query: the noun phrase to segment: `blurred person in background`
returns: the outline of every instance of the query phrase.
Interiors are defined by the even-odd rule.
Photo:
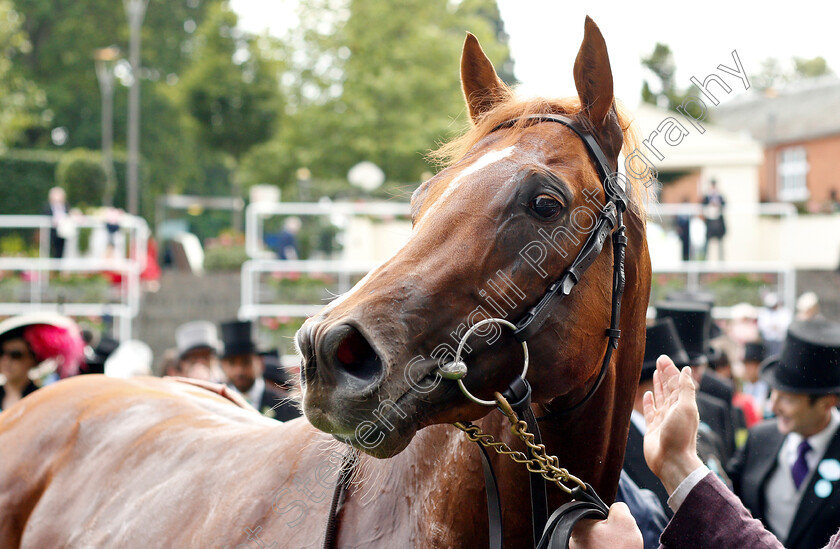
[[[36,383],[53,371],[62,379],[77,374],[84,357],[84,343],[79,328],[72,319],[56,313],[43,312],[20,315],[10,318],[0,323],[0,374],[5,378],[0,388],[0,411],[4,410],[34,391],[42,384]]]
[[[744,371],[741,387],[742,392],[752,397],[762,417],[769,417],[770,413],[768,402],[770,393],[770,388],[766,381],[761,378],[760,373],[761,363],[765,360],[766,356],[765,347],[761,341],[747,342],[744,349],[743,367]]]
[[[60,187],[54,187],[49,190],[48,197],[48,202],[43,210],[43,214],[51,217],[50,239],[51,251],[51,257],[59,258],[63,258],[65,249],[66,240],[72,237],[75,232],[75,224],[70,215],[70,208],[66,201],[66,192]]]
[[[675,221],[677,234],[681,242],[682,258],[683,261],[689,261],[691,258],[691,233],[690,228],[692,215],[689,213],[682,213],[677,215]],[[681,204],[688,205],[690,202],[688,197],[684,197]]]
[[[231,321],[220,324],[224,349],[221,359],[222,369],[228,381],[228,385],[236,389],[245,399],[250,404],[265,416],[282,421],[286,421],[300,416],[300,412],[296,405],[290,401],[288,393],[283,389],[273,387],[274,382],[267,382],[264,376],[265,364],[252,337],[252,323],[248,321]]]
[[[285,220],[283,230],[279,233],[273,235],[266,239],[269,246],[276,254],[278,259],[287,260],[296,260],[300,258],[300,253],[297,241],[297,236],[302,226],[300,218],[293,216]]]
[[[224,378],[219,366],[219,352],[221,345],[216,327],[211,321],[192,321],[179,326],[176,331],[176,345],[178,353],[177,367],[166,370],[164,375],[173,376],[179,376],[215,382],[222,382]]]
[[[803,320],[820,319],[824,318],[820,310],[819,299],[816,293],[809,291],[804,293],[797,299],[796,308],[796,320]]]
[[[153,375],[160,377],[167,375],[171,375],[167,372],[177,371],[180,357],[177,348],[169,348],[164,351],[154,366]]]
[[[703,215],[706,226],[706,239],[704,251],[705,260],[711,260],[712,251],[710,244],[714,243],[717,250],[717,261],[724,261],[723,239],[727,232],[723,212],[726,203],[724,198],[719,191],[717,187],[717,181],[713,178],[710,182],[709,190],[703,198],[702,202],[703,206]]]
[[[731,319],[727,326],[726,332],[729,337],[738,344],[742,346],[748,342],[758,340],[760,336],[757,323],[758,312],[755,307],[747,303],[740,303],[735,305],[731,309]]]
[[[764,342],[767,355],[774,355],[779,353],[788,328],[791,322],[791,314],[787,309],[782,307],[778,295],[772,292],[766,295],[763,301],[764,305],[759,312],[757,322],[761,337]]]

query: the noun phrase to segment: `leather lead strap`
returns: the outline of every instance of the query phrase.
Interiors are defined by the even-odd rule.
[[[520,418],[525,421],[529,432],[534,435],[534,443],[538,445],[542,443],[541,435],[537,421],[531,409],[531,385],[524,379],[518,376],[502,394]],[[548,517],[547,490],[547,483],[544,477],[538,473],[530,472],[529,476],[532,516],[533,538],[535,543],[541,536]]]
[[[339,517],[343,507],[346,497],[353,471],[358,460],[357,450],[349,448],[343,458],[333,495],[328,516],[323,546],[323,549],[336,549],[336,535]]]
[[[482,445],[477,443],[481,455],[487,501],[489,537],[489,549],[503,549],[503,525],[502,518],[501,499],[499,493],[497,480],[486,449]]]
[[[548,520],[546,527],[536,549],[568,549],[570,538],[575,525],[584,518],[603,520],[607,518],[609,511],[608,506],[603,502],[590,485],[586,482],[584,491],[580,486],[572,490],[572,497],[575,501],[565,504],[555,511]]]
[[[529,473],[532,514],[532,524],[535,542],[539,539],[548,519],[547,488],[546,480],[539,473]],[[529,406],[523,411],[522,415],[528,426],[528,430],[534,435],[534,443],[538,445],[542,443],[540,430],[535,416]]]

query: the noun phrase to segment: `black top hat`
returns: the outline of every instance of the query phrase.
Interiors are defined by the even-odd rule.
[[[106,359],[120,346],[118,341],[104,334],[100,339],[99,343],[94,347],[89,346],[85,348],[85,356],[86,368],[83,368],[83,373],[91,374],[98,373],[104,373],[105,363]]]
[[[264,366],[264,371],[263,376],[267,382],[271,382],[281,387],[287,388],[291,386],[291,377],[286,369],[282,365],[279,350],[273,349],[268,351],[264,351],[259,353],[263,360]]]
[[[252,338],[252,321],[230,321],[221,324],[222,338],[224,349],[223,358],[234,356],[252,354],[257,353],[257,347]]]
[[[656,321],[653,325],[646,327],[646,342],[644,360],[640,377],[640,381],[646,381],[652,378],[656,365],[656,361],[660,355],[666,354],[673,360],[676,366],[680,368],[689,364],[689,357],[682,344],[672,318],[666,317]]]
[[[713,363],[717,361],[719,352],[711,347],[709,342],[712,322],[710,306],[697,302],[686,302],[667,301],[656,304],[656,318],[672,317],[680,339],[689,357],[692,364],[697,364],[702,359]]]
[[[711,292],[696,290],[698,291],[686,290],[677,290],[667,294],[665,300],[668,302],[677,302],[701,304],[706,306],[711,311],[715,301],[715,295]],[[711,321],[709,339],[714,339],[722,335],[721,329],[713,322]]]
[[[764,344],[761,342],[747,342],[745,345],[744,361],[762,362],[765,358],[766,353]]]
[[[840,324],[824,320],[798,321],[790,325],[780,355],[771,356],[762,364],[761,375],[771,387],[784,391],[803,394],[817,394],[840,393]]]

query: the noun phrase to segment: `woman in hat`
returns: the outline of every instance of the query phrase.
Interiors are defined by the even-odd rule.
[[[10,318],[0,323],[0,372],[5,380],[0,387],[0,412],[7,409],[13,404],[37,389],[38,385],[31,379],[31,373],[38,365],[50,359],[61,379],[76,374],[82,360],[84,344],[77,326],[71,319],[54,313],[33,313]]]

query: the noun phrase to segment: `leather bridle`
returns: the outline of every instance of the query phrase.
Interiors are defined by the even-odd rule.
[[[599,373],[594,383],[579,402],[562,410],[553,411],[537,419],[531,409],[531,388],[523,375],[517,377],[501,395],[513,411],[524,421],[536,444],[542,444],[537,420],[569,414],[581,408],[597,391],[606,375],[613,351],[618,345],[621,301],[625,284],[625,251],[627,244],[623,215],[628,205],[627,195],[618,182],[619,174],[611,170],[609,161],[592,133],[582,128],[571,117],[555,114],[536,114],[510,120],[496,126],[491,132],[510,127],[522,121],[538,123],[558,123],[572,130],[584,143],[597,171],[605,193],[605,205],[579,253],[559,278],[550,285],[538,302],[514,324],[514,337],[523,344],[527,354],[527,340],[536,334],[551,315],[550,308],[566,298],[602,251],[607,237],[611,235],[613,248],[613,282],[610,326],[605,331],[608,342]],[[573,501],[562,506],[548,517],[546,480],[539,473],[530,472],[533,534],[537,549],[567,549],[573,526],[583,518],[606,519],[609,509],[588,483],[583,483],[570,491]],[[490,549],[501,549],[503,545],[503,532],[500,496],[496,479],[486,447],[478,443],[483,465],[488,507]],[[328,519],[324,548],[332,549],[338,515],[345,498],[356,453],[352,449],[346,455],[336,487]],[[460,380],[466,373],[466,366],[457,360],[437,370],[445,377],[458,380],[462,391],[474,400]],[[462,422],[458,428],[473,427],[469,422]]]

